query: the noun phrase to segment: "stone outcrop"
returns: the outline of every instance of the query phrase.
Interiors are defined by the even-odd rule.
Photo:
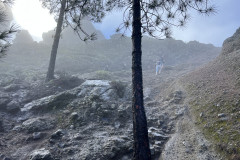
[[[232,34],[234,35],[228,38],[224,41],[222,50],[222,54],[226,55],[232,53],[232,52],[240,49],[240,28],[238,28],[234,34]]]

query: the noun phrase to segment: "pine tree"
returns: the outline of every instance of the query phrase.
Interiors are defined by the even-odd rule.
[[[123,23],[117,28],[117,32],[123,29],[125,31],[132,28],[132,93],[133,126],[134,146],[133,160],[151,160],[151,154],[149,146],[148,132],[147,127],[147,121],[144,107],[143,96],[142,64],[141,60],[142,54],[142,34],[145,33],[153,37],[160,39],[164,37],[171,37],[171,27],[177,27],[184,26],[189,17],[189,12],[191,9],[196,10],[200,13],[207,14],[207,15],[214,11],[214,7],[209,5],[209,0],[107,0],[106,4],[107,8],[107,11],[111,11],[115,8],[120,8],[124,10]]]
[[[12,25],[9,27],[6,25],[9,24],[10,20],[7,15],[6,13],[6,9],[4,8],[7,4],[9,6],[13,4],[14,1],[12,0],[1,0],[0,3],[0,23],[1,27],[7,28],[9,29],[6,29],[0,30],[0,58],[4,56],[8,48],[11,44],[10,41],[12,40],[14,33],[16,33],[18,29],[19,28],[15,25]]]
[[[93,40],[96,39],[96,35],[97,34],[93,33],[90,34],[84,31],[84,28],[82,28],[81,22],[84,18],[88,18],[90,21],[99,22],[100,22],[104,15],[103,5],[102,1],[96,0],[44,0],[40,0],[42,3],[43,7],[49,9],[50,13],[55,15],[55,17],[57,20],[57,25],[56,32],[54,37],[54,41],[52,47],[51,54],[46,80],[47,81],[54,79],[55,62],[56,60],[57,52],[60,38],[61,32],[63,28],[69,26],[74,30],[81,40],[85,41],[89,40]]]

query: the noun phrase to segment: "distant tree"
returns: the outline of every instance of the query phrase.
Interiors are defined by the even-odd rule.
[[[80,39],[84,40],[82,41],[92,40],[96,39],[96,35],[95,33],[89,34],[82,29],[81,21],[85,18],[87,18],[92,21],[96,22],[100,22],[104,15],[103,5],[102,1],[96,0],[40,0],[42,3],[43,7],[49,9],[50,13],[55,15],[55,17],[57,20],[57,26],[52,47],[48,70],[46,78],[46,81],[50,81],[50,80],[54,79],[54,74],[56,57],[60,38],[61,32],[64,27],[69,26],[76,32]]]
[[[117,29],[117,32],[124,28],[124,32],[132,27],[132,93],[133,126],[134,144],[134,149],[133,160],[151,160],[151,154],[149,144],[146,115],[144,109],[143,94],[142,69],[142,64],[141,60],[142,54],[142,33],[145,33],[153,37],[160,38],[166,37],[170,37],[171,33],[171,27],[175,27],[184,26],[189,17],[188,13],[192,9],[197,10],[199,13],[208,14],[214,11],[214,7],[209,5],[209,0],[106,0],[107,11],[110,11],[116,8],[124,9],[123,22]]]
[[[8,18],[5,7],[7,5],[12,5],[14,1],[15,0],[0,0],[0,28],[1,26],[0,33],[0,58],[4,56],[6,51],[7,51],[8,47],[11,45],[10,41],[12,40],[12,36],[17,32],[17,28],[16,25],[11,25],[9,28],[9,22],[10,21]],[[7,28],[9,29],[6,29]]]

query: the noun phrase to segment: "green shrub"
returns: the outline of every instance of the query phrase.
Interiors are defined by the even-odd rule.
[[[119,97],[122,98],[124,97],[124,95],[126,88],[126,84],[120,81],[112,81],[111,84],[112,87],[116,92]]]
[[[103,70],[98,70],[100,71],[96,71],[95,74],[95,79],[104,80],[111,80],[112,78],[112,74],[110,72]]]

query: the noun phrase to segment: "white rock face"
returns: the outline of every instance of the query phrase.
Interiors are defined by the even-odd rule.
[[[104,80],[89,80],[85,81],[82,85],[83,86],[106,86],[104,87],[110,86],[110,81]]]
[[[51,159],[51,155],[48,149],[47,151],[45,148],[40,148],[42,149],[35,150],[33,151],[30,157],[31,157],[31,160],[46,159],[47,159],[51,160],[52,158]]]
[[[55,96],[46,96],[48,97],[44,97],[40,99],[33,101],[29,103],[25,104],[23,108],[21,108],[21,111],[24,112],[31,110],[34,106],[43,105],[45,105],[49,103],[52,98],[53,97]]]

